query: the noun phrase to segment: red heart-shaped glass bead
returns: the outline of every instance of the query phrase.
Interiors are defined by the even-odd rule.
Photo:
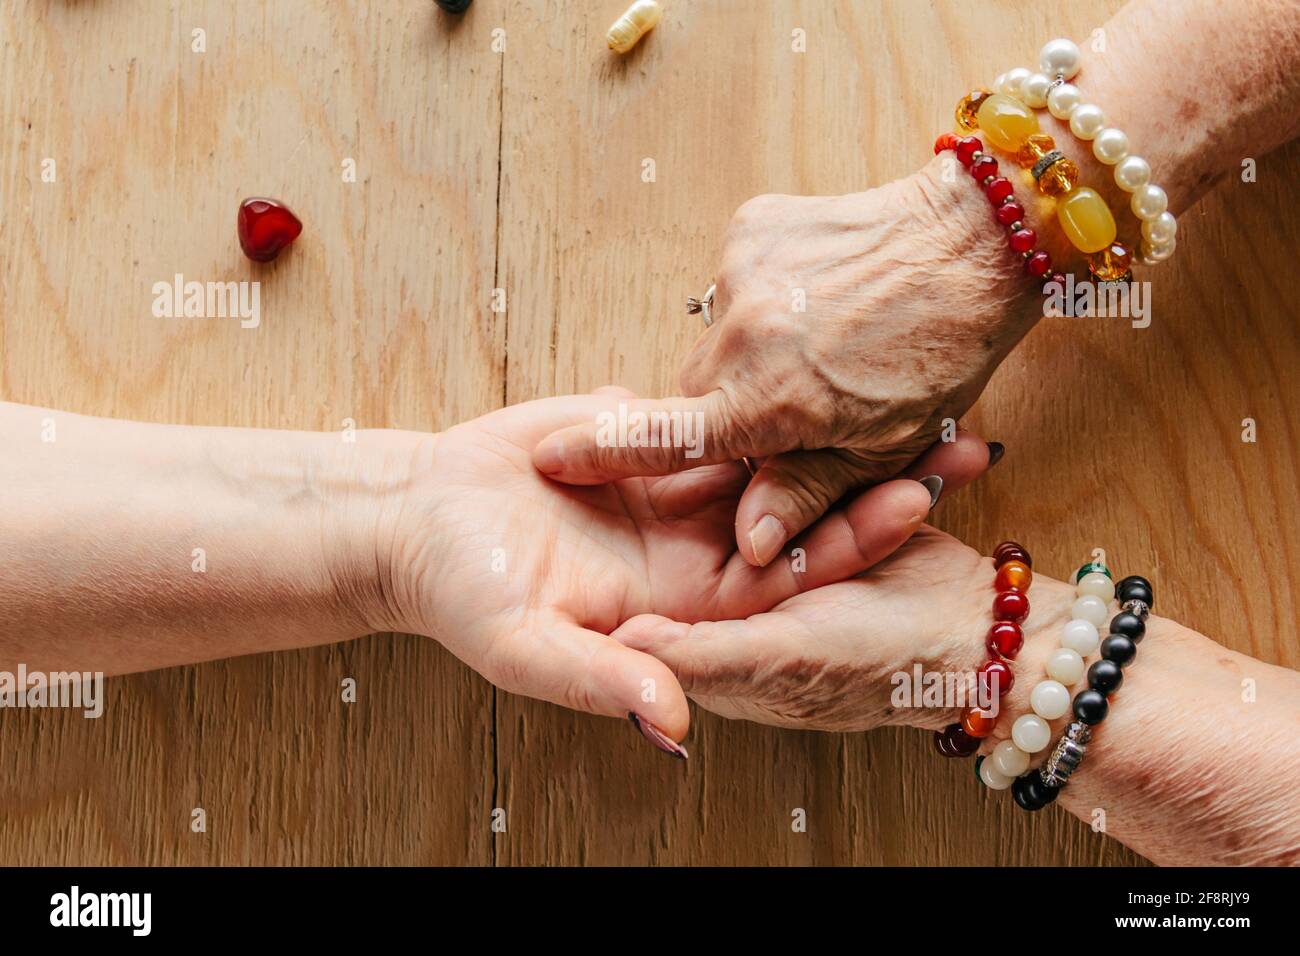
[[[246,256],[255,261],[268,262],[276,258],[281,251],[295,240],[302,231],[303,224],[284,204],[272,199],[255,197],[246,199],[240,204],[237,222],[238,235],[241,247]]]

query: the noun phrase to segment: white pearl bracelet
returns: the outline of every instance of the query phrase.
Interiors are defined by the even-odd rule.
[[[1071,709],[1071,688],[1084,678],[1086,670],[1085,659],[1097,653],[1101,640],[1099,628],[1108,621],[1116,588],[1108,574],[1100,571],[1092,571],[1080,576],[1075,588],[1076,598],[1071,609],[1071,619],[1062,629],[1059,647],[1046,662],[1046,678],[1034,686],[1029,697],[1032,712],[1020,716],[1012,725],[1011,739],[1000,742],[979,765],[979,778],[992,790],[1008,789],[1016,779],[1028,770],[1031,756],[1047,749],[1052,743],[1053,737],[1050,722],[1066,715]]]
[[[1046,108],[1057,119],[1068,123],[1073,134],[1082,141],[1090,141],[1093,154],[1102,163],[1113,167],[1116,185],[1131,195],[1130,209],[1142,222],[1142,263],[1153,266],[1171,257],[1176,247],[1177,221],[1167,209],[1168,199],[1164,189],[1151,182],[1151,167],[1145,159],[1130,152],[1128,137],[1121,129],[1106,126],[1104,113],[1097,105],[1083,102],[1081,91],[1069,82],[1079,73],[1081,55],[1078,46],[1068,39],[1060,38],[1047,42],[1040,51],[1040,73],[1019,67],[998,76],[993,84],[997,91],[1020,100],[1033,109]]]

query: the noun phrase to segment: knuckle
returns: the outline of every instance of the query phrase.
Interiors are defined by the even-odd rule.
[[[689,396],[697,396],[703,394],[711,388],[711,375],[704,355],[697,350],[690,355],[683,366],[679,376],[679,380],[683,393]]]
[[[560,703],[564,706],[577,711],[588,713],[600,713],[597,699],[588,685],[580,681],[568,681],[560,694]]]
[[[762,194],[751,198],[743,203],[738,208],[732,218],[732,224],[744,227],[767,221],[771,217],[780,201],[780,197],[775,194]]]
[[[842,494],[844,487],[843,476],[835,469],[821,463],[810,467],[790,467],[777,463],[775,479],[789,511],[805,522],[817,517]]]

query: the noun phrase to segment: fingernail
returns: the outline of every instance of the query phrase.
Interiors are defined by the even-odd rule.
[[[564,457],[563,446],[558,442],[551,442],[542,445],[535,450],[533,458],[534,466],[544,474],[551,475],[558,474],[564,467]]]
[[[988,467],[990,468],[996,465],[1001,459],[1005,452],[1005,446],[999,442],[987,442],[988,454]]]
[[[685,748],[667,736],[652,723],[633,712],[628,712],[629,719],[645,738],[657,747],[678,759],[687,760],[688,754]]]
[[[941,476],[935,475],[931,475],[919,480],[929,493],[931,500],[931,510],[937,505],[942,491],[944,482]]]
[[[787,535],[783,524],[775,515],[765,514],[752,528],[748,534],[755,560],[761,565],[765,565],[778,553],[785,542]]]

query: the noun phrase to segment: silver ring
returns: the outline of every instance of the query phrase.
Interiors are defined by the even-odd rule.
[[[702,314],[703,320],[706,327],[710,327],[713,323],[711,312],[717,285],[712,283],[702,298],[687,297],[687,313],[691,315]]]

